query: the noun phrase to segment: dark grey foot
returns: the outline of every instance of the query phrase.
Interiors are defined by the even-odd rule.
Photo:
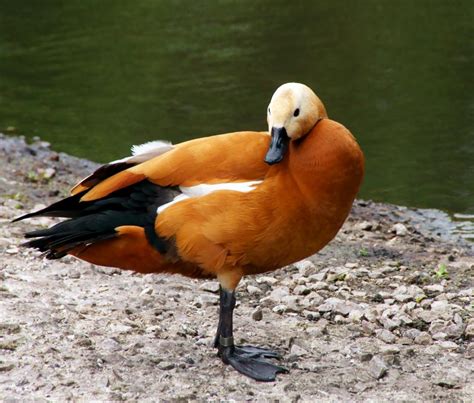
[[[279,354],[269,350],[250,346],[244,346],[240,347],[236,346],[225,347],[219,346],[219,355],[224,363],[229,364],[239,372],[249,377],[258,381],[263,381],[267,382],[275,380],[278,373],[288,373],[288,369],[284,367],[272,364],[262,358],[280,358]]]

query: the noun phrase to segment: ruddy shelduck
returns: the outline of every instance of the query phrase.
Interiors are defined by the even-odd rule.
[[[234,345],[232,320],[235,303],[235,290],[242,276],[275,270],[316,253],[333,239],[348,215],[363,178],[364,157],[356,141],[348,129],[327,117],[324,105],[309,87],[298,83],[288,83],[279,87],[272,97],[267,110],[268,132],[236,132],[192,140],[174,146],[164,142],[154,142],[133,148],[133,156],[103,166],[74,187],[70,196],[42,210],[19,218],[23,219],[34,216],[54,216],[69,218],[49,228],[26,233],[26,237],[34,239],[25,244],[43,251],[49,259],[60,258],[67,254],[98,265],[111,266],[143,273],[177,273],[194,278],[216,278],[220,284],[220,315],[214,344],[223,362],[231,365],[238,371],[256,380],[271,381],[286,368],[270,363],[266,358],[278,358],[278,354],[267,349]]]

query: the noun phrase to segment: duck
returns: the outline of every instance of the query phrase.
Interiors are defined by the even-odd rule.
[[[103,165],[72,188],[71,195],[41,210],[19,217],[15,221],[37,216],[61,217],[66,219],[48,228],[30,231],[24,235],[30,240],[23,245],[41,250],[48,259],[58,259],[68,254],[94,264],[143,273],[167,273],[202,279],[216,279],[219,284],[219,315],[214,346],[223,363],[256,381],[273,381],[288,369],[271,360],[281,358],[280,354],[267,348],[235,345],[233,333],[233,313],[236,303],[236,290],[242,277],[273,271],[315,254],[334,238],[346,219],[361,185],[364,174],[364,155],[354,136],[341,124],[328,118],[325,106],[311,88],[302,83],[284,83],[274,92],[267,109],[268,131],[242,131],[199,138],[174,145],[160,140],[132,148],[132,156]]]

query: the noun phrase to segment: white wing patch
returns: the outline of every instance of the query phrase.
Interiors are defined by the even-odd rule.
[[[154,157],[162,154],[174,148],[171,142],[160,140],[156,141],[152,141],[139,145],[133,145],[131,148],[131,156],[110,162],[109,164],[115,164],[125,162],[132,164],[141,163],[146,161]]]
[[[180,201],[195,197],[203,196],[219,190],[231,190],[241,192],[249,192],[255,189],[262,181],[249,181],[247,182],[234,182],[228,183],[206,184],[202,184],[194,186],[188,187],[180,186],[180,191],[183,193],[176,197],[170,202],[165,204],[158,207],[157,212],[159,214],[167,208],[176,203]]]
[[[133,145],[131,148],[132,156],[136,156],[142,154],[148,153],[150,152],[154,152],[158,149],[167,148],[165,149],[170,149],[172,146],[171,142],[160,140],[155,140],[157,141],[152,141],[139,145]]]

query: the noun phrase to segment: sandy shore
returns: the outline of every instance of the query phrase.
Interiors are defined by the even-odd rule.
[[[51,225],[53,219],[41,218],[15,224],[9,223],[12,218],[65,196],[72,185],[95,167],[94,163],[52,151],[47,143],[39,142],[27,145],[22,139],[0,136],[0,399],[97,400],[196,400],[367,401],[419,401],[474,400],[474,245],[449,234],[449,220],[443,213],[362,201],[356,202],[350,217],[334,241],[320,253],[296,264],[265,275],[246,278],[239,287],[239,303],[235,313],[236,341],[277,348],[290,372],[271,384],[256,383],[223,365],[210,346],[217,322],[218,305],[217,284],[161,275],[142,275],[94,266],[68,257],[58,261],[45,261],[34,251],[19,247],[24,230]]]

